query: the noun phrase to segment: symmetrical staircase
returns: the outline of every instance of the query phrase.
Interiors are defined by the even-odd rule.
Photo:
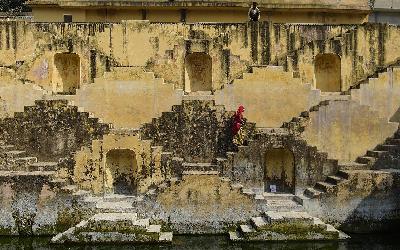
[[[24,175],[36,175],[51,176],[52,178],[56,178],[56,172],[58,169],[58,162],[49,162],[39,161],[35,156],[30,156],[24,151],[16,150],[13,145],[8,145],[4,140],[0,140],[0,174],[3,175],[13,176]]]
[[[67,243],[109,243],[113,242],[124,243],[134,242],[135,243],[166,242],[171,242],[173,237],[172,232],[162,232],[162,226],[151,224],[149,219],[138,219],[137,213],[120,212],[116,213],[98,213],[87,220],[85,220],[64,232],[59,234],[52,238],[52,243],[56,243],[60,244]]]
[[[373,150],[368,150],[366,155],[357,158],[356,162],[353,162],[338,164],[339,171],[334,175],[328,176],[326,180],[322,182],[318,182],[314,187],[305,189],[304,196],[302,196],[297,200],[301,202],[302,199],[318,198],[329,193],[331,193],[337,190],[339,184],[349,179],[356,173],[364,172],[369,173],[379,172],[381,170],[392,172],[399,168],[400,148],[400,132],[398,130],[393,136],[388,138],[384,143],[379,145]]]
[[[310,215],[306,212],[302,211],[275,211],[271,210],[264,213],[260,216],[251,218],[248,224],[242,224],[234,231],[230,231],[229,234],[230,240],[235,241],[256,241],[299,240],[329,240],[348,239],[347,235],[337,230],[332,226],[323,222],[319,219]]]
[[[252,217],[248,222],[237,226],[236,230],[229,232],[229,238],[233,241],[264,241],[297,240],[330,240],[345,239],[349,238],[346,234],[336,229],[331,225],[324,223],[318,218],[312,216],[305,211],[303,206],[297,202],[298,198],[294,195],[288,194],[266,193],[259,193],[254,196],[259,206],[260,215],[256,217]]]
[[[80,112],[83,111],[68,100],[59,99],[61,100],[36,100],[34,106],[25,106],[24,112],[16,112],[13,117],[3,119],[0,123],[2,135],[5,141],[15,146],[14,148],[26,151],[29,155],[34,155],[42,160],[58,161],[58,159],[68,156],[82,146],[90,144],[92,140],[100,138],[112,128],[111,124],[106,124],[97,118],[93,117],[87,112]]]

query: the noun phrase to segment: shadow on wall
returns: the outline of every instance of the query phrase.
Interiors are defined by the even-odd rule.
[[[115,149],[109,151],[106,156],[106,168],[105,173],[104,184],[106,193],[126,195],[135,195],[137,192],[137,164],[135,152],[131,150],[127,149]]]
[[[386,190],[375,190],[369,195],[361,200],[358,204],[346,218],[341,227],[343,231],[354,233],[362,233],[381,232],[390,231],[397,232],[400,225],[400,198],[398,194],[400,193],[400,187],[395,187],[397,188]]]
[[[391,122],[395,122],[400,123],[400,106],[389,120]]]
[[[265,161],[264,177],[265,185],[265,191],[267,192],[290,193],[294,193],[295,189],[295,161],[293,153],[287,149],[271,149],[266,152]]]
[[[185,89],[187,92],[206,91],[212,91],[212,59],[209,55],[205,53],[196,52],[188,55],[185,60],[185,67],[186,71],[185,76]]]
[[[308,200],[303,204],[308,212],[314,216],[318,217],[347,233],[366,233],[390,231],[396,232],[400,223],[400,196],[398,195],[400,191],[400,170],[388,170],[372,171],[367,170],[357,171],[349,171],[348,179],[339,183],[336,187],[330,189],[329,193],[325,194],[317,199],[312,199]]]
[[[79,55],[72,53],[59,53],[54,55],[55,73],[53,79],[56,90],[58,93],[75,94],[76,90],[80,85],[80,59]]]
[[[341,92],[341,60],[339,56],[331,53],[326,54],[320,54],[315,57],[314,66],[315,87],[323,92]]]

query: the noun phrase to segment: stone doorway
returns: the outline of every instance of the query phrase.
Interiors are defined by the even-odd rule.
[[[105,192],[110,194],[129,195],[137,195],[137,165],[136,156],[133,150],[125,149],[115,149],[109,151],[106,156],[105,183]]]
[[[271,192],[271,186],[276,187],[276,193],[290,193],[294,194],[295,190],[295,172],[294,157],[293,153],[289,150],[285,149],[272,149],[267,151],[265,155],[264,178],[265,187],[264,188],[265,192]]]
[[[212,91],[212,58],[208,54],[201,52],[195,52],[188,55],[185,60],[185,91],[187,92],[208,91]]]
[[[77,89],[80,87],[80,59],[79,55],[72,53],[59,53],[54,56],[55,72],[53,79],[56,88],[56,92],[60,93],[69,94],[75,94]]]
[[[341,92],[341,60],[339,56],[335,54],[327,54],[320,54],[315,57],[314,67],[315,81],[315,87],[323,92]]]

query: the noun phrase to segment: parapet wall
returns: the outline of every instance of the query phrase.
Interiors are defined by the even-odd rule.
[[[396,26],[373,24],[357,25],[321,25],[275,24],[266,22],[225,24],[205,23],[188,24],[178,23],[151,23],[147,21],[129,21],[118,23],[28,23],[15,21],[13,22],[3,22],[0,28],[5,35],[0,46],[0,66],[14,67],[16,78],[30,80],[47,90],[60,92],[60,69],[55,61],[55,54],[70,53],[78,55],[80,60],[78,80],[80,87],[94,82],[95,78],[101,77],[114,66],[142,67],[148,71],[154,72],[156,77],[164,79],[166,83],[173,84],[175,88],[184,89],[188,83],[185,77],[185,57],[192,53],[206,53],[212,58],[212,89],[216,90],[247,72],[250,65],[260,65],[277,64],[301,77],[303,83],[314,84],[314,57],[321,53],[332,53],[340,56],[342,68],[341,89],[345,90],[372,74],[378,69],[396,61],[399,49],[396,40],[400,33]]]

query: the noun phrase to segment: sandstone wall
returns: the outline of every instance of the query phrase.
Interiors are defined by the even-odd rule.
[[[171,83],[181,89],[185,89],[185,55],[195,52],[202,52],[210,55],[213,63],[212,77],[213,81],[213,89],[217,89],[242,75],[250,64],[264,64],[276,63],[299,75],[304,83],[314,83],[314,57],[321,53],[332,53],[340,56],[342,65],[342,90],[346,90],[350,86],[374,73],[377,68],[390,64],[397,60],[398,48],[396,44],[399,32],[397,27],[377,24],[367,24],[359,26],[345,25],[294,25],[272,24],[267,22],[227,24],[214,24],[152,23],[145,21],[129,21],[110,24],[90,23],[39,23],[5,22],[0,25],[0,30],[4,35],[0,49],[2,53],[0,60],[2,66],[14,66],[19,79],[28,79],[49,90],[60,91],[57,85],[59,79],[54,60],[55,55],[61,53],[73,53],[80,57],[80,86],[93,82],[95,77],[100,77],[113,66],[140,66]],[[17,67],[17,61],[24,63]]]
[[[100,78],[96,79],[95,83],[88,85],[78,90],[76,96],[72,97],[76,105],[84,108],[84,110],[92,113],[106,122],[113,124],[115,128],[138,128],[143,124],[150,121],[153,118],[160,116],[162,112],[169,111],[173,105],[180,103],[183,94],[181,90],[174,90],[173,86],[165,83],[163,79],[155,78],[154,74],[127,68],[116,68],[104,78]],[[129,74],[130,70],[132,74]]]
[[[243,104],[246,109],[245,116],[248,120],[257,124],[257,127],[280,127],[284,122],[289,121],[294,117],[298,116],[302,112],[307,110],[311,107],[318,104],[320,100],[320,91],[312,89],[309,84],[302,84],[299,78],[293,78],[291,74],[285,71],[280,67],[274,67],[271,66],[263,68],[253,68],[253,73],[247,73],[243,75],[243,79],[237,79],[231,84],[225,85],[223,89],[215,92],[216,98],[216,103],[225,106],[228,111],[236,111],[239,106]]]
[[[84,147],[79,151],[75,155],[74,181],[83,189],[92,191],[96,194],[102,194],[112,189],[113,183],[113,179],[110,172],[106,164],[107,160],[107,153],[112,150],[118,149],[131,150],[136,155],[135,161],[137,168],[134,174],[137,178],[135,181],[138,193],[147,192],[148,187],[157,183],[161,182],[160,163],[160,152],[156,149],[152,149],[149,141],[142,141],[137,134],[116,133],[107,135],[101,140],[95,140],[90,147]]]
[[[30,106],[35,104],[35,100],[42,99],[45,94],[46,93],[34,84],[23,84],[19,82],[15,82],[7,83],[4,82],[0,84],[0,118],[13,117],[15,112],[23,112],[25,106]]]
[[[313,199],[304,201],[303,203],[307,211],[314,216],[320,217],[325,221],[347,232],[361,233],[385,231],[390,230],[396,230],[398,223],[399,214],[398,209],[399,199],[397,194],[399,190],[399,171],[383,170],[381,171],[349,171],[349,179],[339,184],[337,189],[334,190],[328,195],[319,199]]]
[[[316,56],[320,54],[334,54],[340,56],[341,60],[341,90],[344,91],[373,75],[379,70],[397,62],[399,59],[400,48],[397,42],[399,31],[399,27],[382,24],[365,24],[353,29],[351,29],[346,33],[335,38],[323,41],[317,40],[309,43],[301,49],[290,54],[286,61],[279,63],[287,66],[289,71],[294,71],[299,75],[304,83],[313,83],[315,87],[315,80],[314,65]]]
[[[276,133],[256,135],[249,145],[244,147],[239,147],[239,151],[233,156],[228,156],[229,164],[224,171],[224,175],[230,178],[235,182],[241,183],[245,188],[249,188],[260,191],[269,190],[268,184],[277,184],[278,192],[287,191],[289,190],[282,190],[282,184],[271,182],[269,173],[275,167],[279,168],[284,174],[275,179],[278,182],[285,182],[293,187],[292,183],[295,183],[294,188],[290,192],[298,195],[302,193],[307,187],[315,185],[316,182],[325,180],[327,176],[334,174],[338,171],[337,161],[327,160],[327,153],[321,153],[314,147],[308,146],[305,141],[288,134]],[[267,154],[276,149],[284,150],[293,154],[294,164],[290,165],[268,166],[268,162],[272,159]],[[291,178],[290,171],[295,177]]]
[[[29,175],[26,171],[24,176],[17,173],[11,174],[0,173],[0,235],[20,235],[24,236],[35,235],[51,235],[63,230],[65,230],[79,222],[80,216],[76,213],[75,221],[72,211],[74,206],[70,196],[64,194],[57,189],[49,185],[49,176],[45,174],[41,175],[33,174]]]
[[[108,124],[99,123],[97,118],[90,118],[88,113],[84,113],[78,112],[78,107],[68,105],[67,100],[59,101],[55,100],[49,101],[40,100],[35,102],[35,106],[25,106],[24,112],[16,113],[15,117],[3,119],[0,124],[2,135],[2,139],[15,146],[17,149],[26,151],[28,155],[36,156],[40,161],[51,161],[56,162],[63,157],[68,157],[70,153],[74,152],[82,146],[90,144],[93,139],[99,139],[110,130]]]
[[[192,174],[184,175],[181,181],[174,183],[162,193],[157,196],[157,201],[165,213],[169,215],[170,220],[174,222],[174,231],[182,233],[186,232],[191,233],[203,233],[209,231],[224,231],[236,222],[246,220],[246,217],[251,215],[256,208],[253,200],[249,197],[240,192],[240,189],[233,189],[229,180],[219,177],[218,174],[208,174],[204,172],[197,174]]]
[[[331,101],[329,105],[320,107],[318,112],[311,112],[310,121],[304,132],[304,137],[309,144],[316,146],[320,150],[328,153],[330,158],[338,159],[341,161],[354,161],[357,157],[365,154],[367,150],[373,149],[379,144],[383,143],[387,137],[391,137],[397,129],[399,120],[398,115],[399,103],[400,99],[398,82],[399,72],[397,68],[393,68],[375,78],[370,79],[368,83],[362,84],[360,89],[351,90],[351,101]]]

